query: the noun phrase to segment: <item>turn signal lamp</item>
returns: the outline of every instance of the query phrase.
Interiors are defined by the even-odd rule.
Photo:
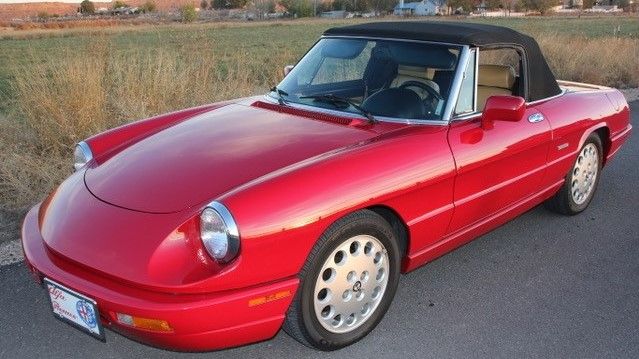
[[[137,317],[122,313],[116,313],[116,319],[118,323],[135,328],[148,330],[155,331],[168,332],[172,331],[172,329],[167,321],[162,320],[145,318]]]

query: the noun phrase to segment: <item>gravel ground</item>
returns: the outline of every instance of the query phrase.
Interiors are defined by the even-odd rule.
[[[620,90],[624,95],[626,98],[628,102],[636,101],[639,100],[639,88],[633,88],[631,89],[624,89]]]
[[[18,240],[20,235],[20,226],[22,218],[25,214],[22,212],[15,212],[3,210],[0,210],[0,266],[10,264],[22,260],[22,254],[21,247]]]

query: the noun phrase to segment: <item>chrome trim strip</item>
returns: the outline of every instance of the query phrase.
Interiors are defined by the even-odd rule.
[[[563,96],[568,91],[565,89],[560,89],[562,90],[559,94],[549,97],[542,99],[537,100],[530,102],[526,102],[526,106],[531,105],[533,105],[550,100]]]
[[[474,80],[474,84],[473,99],[474,103],[473,108],[473,112],[477,112],[478,106],[477,108],[478,90],[478,77],[479,55],[479,47],[475,48],[475,65]]]
[[[468,66],[469,51],[469,46],[463,46],[462,49],[453,81],[449,95],[447,104],[444,112],[442,116],[442,120],[446,123],[450,123],[452,118],[454,109],[457,103],[459,95],[461,88],[463,78],[463,74]]]
[[[483,112],[477,112],[473,113],[465,114],[465,115],[453,118],[451,122],[472,119],[476,117],[481,117],[482,113]]]
[[[342,118],[348,119],[354,116],[363,120],[368,120],[366,117],[356,113],[345,111],[334,110],[330,109],[297,103],[287,102],[286,106],[293,108],[315,112],[318,112]],[[399,123],[413,125],[433,125],[444,126],[449,123],[445,121],[412,119],[398,118],[394,118],[382,116],[375,116],[375,119],[386,122]],[[263,98],[270,103],[275,104],[279,104],[276,100],[266,93]]]
[[[240,242],[240,238],[239,229],[236,222],[233,217],[229,210],[221,203],[217,201],[210,202],[205,208],[210,208],[217,212],[221,217],[225,224],[227,228],[226,233],[229,239],[229,248],[226,257],[220,261],[226,263],[235,258],[239,250]]]

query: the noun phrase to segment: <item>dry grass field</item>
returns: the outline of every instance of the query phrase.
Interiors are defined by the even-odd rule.
[[[261,93],[280,80],[283,65],[294,63],[325,29],[345,22],[299,20],[301,21],[236,24],[208,24],[123,27],[104,29],[75,29],[54,31],[8,32],[0,40],[0,207],[7,209],[20,209],[37,201],[71,171],[71,154],[74,143],[94,133],[131,121],[173,110],[215,101]],[[639,18],[633,17],[568,19],[546,18],[522,19],[495,19],[490,21],[529,33],[538,40],[558,78],[602,84],[617,87],[639,87]],[[613,33],[619,25],[621,30],[619,34]]]

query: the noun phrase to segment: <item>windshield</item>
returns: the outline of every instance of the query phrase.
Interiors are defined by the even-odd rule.
[[[442,120],[442,118],[462,47],[447,45],[386,40],[331,38],[323,38],[308,52],[276,88],[269,95],[283,103],[294,103],[353,113],[400,119],[431,120]]]

